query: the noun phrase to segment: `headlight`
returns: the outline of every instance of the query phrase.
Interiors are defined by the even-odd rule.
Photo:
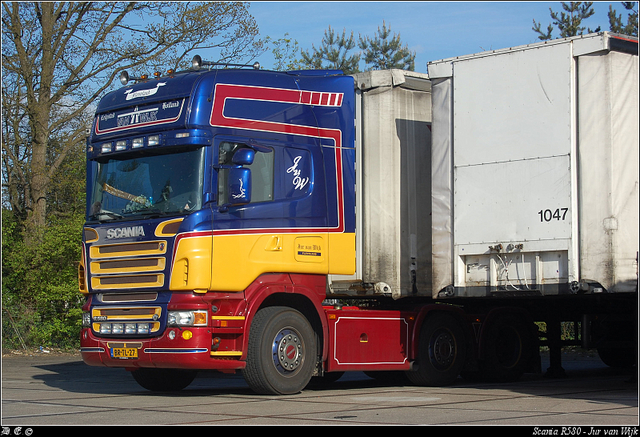
[[[82,326],[85,327],[90,327],[91,325],[91,320],[90,313],[86,312],[83,312],[82,315]]]
[[[152,135],[148,137],[148,145],[151,146],[156,146],[160,144],[160,135]]]
[[[207,315],[207,311],[168,311],[168,318],[167,322],[169,326],[206,326],[208,319]]]

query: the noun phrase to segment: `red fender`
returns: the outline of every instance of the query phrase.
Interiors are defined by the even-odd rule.
[[[320,324],[323,334],[323,338],[328,338],[328,326],[325,312],[321,306],[326,297],[326,276],[322,275],[290,274],[264,274],[257,278],[244,292],[246,303],[246,318],[244,328],[245,333],[249,333],[253,317],[264,304],[276,303],[280,305],[296,308],[296,303],[306,302],[308,308],[313,308]],[[244,335],[242,360],[246,359],[249,335]],[[328,353],[328,343],[324,341],[322,351],[324,361]],[[286,301],[290,299],[291,306]]]

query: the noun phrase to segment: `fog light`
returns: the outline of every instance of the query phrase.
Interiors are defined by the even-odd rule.
[[[192,338],[193,337],[193,333],[192,332],[188,330],[184,330],[182,333],[182,336],[184,340],[188,340]]]
[[[115,334],[123,334],[124,330],[124,325],[121,323],[114,323],[112,326],[112,333]]]
[[[137,325],[135,324],[131,324],[127,323],[129,324],[125,324],[125,334],[136,334],[137,332]]]

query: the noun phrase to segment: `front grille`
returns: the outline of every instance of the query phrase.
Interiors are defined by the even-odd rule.
[[[91,246],[90,253],[91,260],[92,259],[123,257],[137,255],[145,255],[164,254],[166,251],[166,241],[154,241],[152,242],[128,243],[101,245]]]
[[[160,319],[162,315],[162,308],[157,306],[143,307],[136,306],[132,307],[94,307],[91,311],[92,328],[97,334],[118,335],[127,335],[129,329],[131,335],[149,334],[153,334],[159,331],[160,327]],[[140,327],[144,327],[144,331],[140,332]]]
[[[91,285],[93,290],[121,290],[135,288],[159,288],[164,285],[165,279],[163,272],[166,266],[166,254],[167,242],[161,241],[125,243],[92,246],[89,251]]]
[[[134,293],[100,294],[98,295],[98,299],[102,302],[116,303],[119,302],[146,301],[154,301],[158,298],[158,294],[154,292],[150,293]]]

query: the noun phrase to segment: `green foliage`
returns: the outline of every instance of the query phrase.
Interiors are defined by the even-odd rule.
[[[610,29],[612,32],[629,35],[637,37],[638,35],[638,9],[637,11],[638,3],[636,2],[622,2],[623,7],[628,11],[627,23],[623,25],[622,20],[622,15],[618,15],[611,5],[609,5],[609,9],[608,16],[610,25]]]
[[[541,24],[534,19],[532,29],[537,33],[540,40],[551,40],[555,25],[560,32],[560,38],[572,37],[573,36],[584,35],[585,27],[581,26],[582,21],[592,16],[595,12],[592,6],[594,2],[560,2],[564,11],[559,14],[550,8],[549,9],[553,24],[549,24],[545,32],[541,30]],[[594,30],[587,29],[587,33],[600,32],[600,26]]]
[[[42,346],[68,348],[78,346],[81,323],[81,309],[84,299],[78,290],[77,275],[78,262],[81,255],[81,235],[84,218],[83,214],[76,214],[62,219],[55,216],[50,217],[40,245],[25,245],[18,222],[10,210],[3,210],[2,229],[3,236],[2,283],[2,344],[3,348],[30,347]]]
[[[415,53],[410,51],[407,45],[401,43],[400,35],[391,34],[391,29],[386,26],[384,20],[382,28],[378,27],[376,34],[372,37],[359,35],[357,45],[352,31],[348,37],[345,29],[339,37],[330,26],[325,31],[321,47],[317,49],[313,44],[311,51],[302,51],[302,65],[311,69],[334,69],[341,70],[346,74],[352,74],[360,71],[359,64],[362,58],[366,64],[368,70],[376,70],[397,68],[413,71],[415,67]],[[362,52],[351,53],[358,45]]]
[[[360,53],[350,55],[349,52],[356,47],[356,42],[352,31],[348,38],[344,29],[341,36],[337,36],[334,30],[330,27],[325,31],[321,46],[318,50],[313,44],[311,53],[307,50],[301,52],[304,64],[309,68],[316,69],[330,69],[341,70],[346,74],[350,74],[359,72]]]
[[[402,46],[399,35],[394,34],[391,38],[391,29],[386,27],[386,23],[383,21],[382,30],[379,26],[377,33],[374,38],[367,37],[359,37],[359,46],[364,52],[364,60],[369,67],[374,70],[392,69],[402,69],[411,71],[415,71],[415,54],[410,51],[406,45]]]
[[[265,46],[270,48],[276,64],[271,68],[276,71],[283,71],[298,70],[303,68],[302,60],[297,58],[297,54],[300,49],[297,41],[289,37],[289,33],[285,33],[283,38],[275,40],[268,36],[265,39]]]
[[[549,8],[553,23],[547,26],[546,31],[542,31],[541,24],[534,19],[532,30],[537,33],[540,40],[548,40],[552,39],[552,34],[556,25],[560,33],[561,38],[583,35],[585,28],[582,24],[582,21],[594,15],[593,2],[562,2],[561,4],[564,11],[559,14]],[[616,33],[624,34],[638,37],[638,19],[637,2],[620,2],[628,13],[626,24],[623,24],[622,17],[610,4],[608,15],[610,31]],[[600,32],[600,26],[594,30],[586,28],[587,33]]]

